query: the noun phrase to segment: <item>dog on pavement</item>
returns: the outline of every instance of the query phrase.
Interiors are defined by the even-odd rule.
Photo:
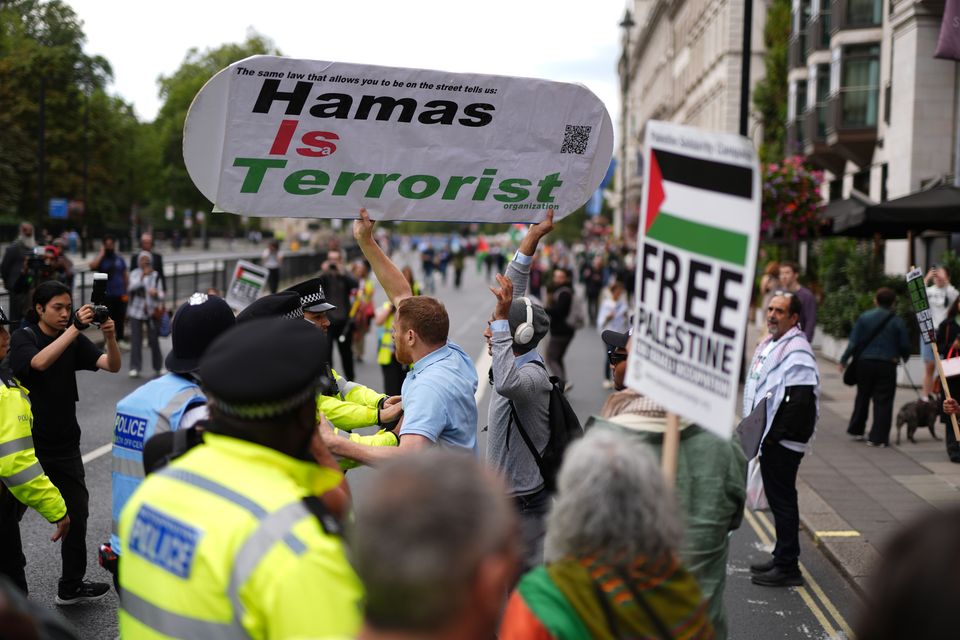
[[[907,425],[907,437],[910,442],[916,443],[914,435],[918,428],[922,426],[928,427],[934,440],[939,440],[934,429],[935,422],[939,413],[939,403],[935,401],[927,401],[919,399],[902,405],[898,413],[896,419],[897,435],[896,444],[900,445],[902,426]]]

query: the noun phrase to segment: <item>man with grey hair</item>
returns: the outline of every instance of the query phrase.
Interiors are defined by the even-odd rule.
[[[519,515],[523,550],[522,569],[526,571],[542,563],[546,516],[551,499],[533,452],[541,456],[550,438],[549,408],[552,385],[544,363],[536,348],[549,331],[550,321],[542,305],[525,296],[531,263],[539,242],[553,227],[553,211],[549,209],[544,221],[530,227],[514,259],[508,267],[506,276],[496,275],[499,288],[490,287],[498,301],[484,333],[492,360],[490,380],[495,392],[491,394],[488,415],[487,460],[505,479],[508,493]]]
[[[365,625],[360,637],[364,640],[415,638],[419,640],[449,638],[486,640],[493,637],[505,593],[514,580],[517,568],[515,517],[498,479],[472,456],[452,450],[432,449],[389,461],[379,471],[385,481],[378,484],[378,491],[358,505],[352,541],[352,563],[366,590]]]
[[[624,434],[595,428],[568,448],[558,478],[558,498],[548,518],[545,552],[546,566],[538,567],[524,576],[509,600],[499,634],[501,640],[537,637],[580,638],[623,637],[713,637],[713,631],[699,587],[693,575],[682,566],[677,555],[682,529],[676,504],[647,445]],[[566,630],[555,636],[556,629]]]

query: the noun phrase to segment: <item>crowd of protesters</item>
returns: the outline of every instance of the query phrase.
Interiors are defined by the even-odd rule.
[[[573,246],[551,241],[552,212],[511,245],[503,238],[454,239],[438,251],[429,240],[414,244],[424,284],[381,243],[363,209],[352,231],[364,258],[347,266],[340,251],[331,251],[318,276],[259,299],[236,315],[214,293],[195,293],[172,317],[172,349],[163,361],[150,322],[165,305],[162,259],[146,234],[129,271],[108,240],[93,262],[108,275],[106,305],[126,320],[137,351],[131,354],[131,376],[142,364],[139,342],[146,331],[155,378],[118,403],[113,448],[113,530],[103,563],[117,578],[121,638],[175,637],[332,638],[727,638],[724,600],[730,533],[739,527],[747,497],[748,457],[760,465],[778,535],[771,561],[751,566],[753,583],[767,587],[800,586],[796,472],[816,428],[820,380],[807,333],[816,319],[790,263],[767,275],[780,281],[764,290],[765,336],[752,355],[744,392],[744,416],[763,408],[764,435],[758,455],[695,424],[681,423],[679,466],[669,484],[659,468],[668,414],[662,406],[624,386],[632,345],[629,314],[636,256],[624,247],[597,240]],[[81,333],[94,319],[90,304],[75,309],[68,287],[54,280],[32,290],[26,326],[9,337],[7,318],[0,312],[0,351],[12,352],[0,370],[0,400],[30,413],[16,389],[26,388],[33,398],[33,439],[0,429],[0,479],[4,480],[0,517],[0,622],[31,633],[55,629],[69,638],[69,628],[27,602],[15,499],[50,519],[64,548],[58,605],[100,600],[110,587],[85,580],[87,505],[75,412],[77,370],[120,370],[119,321],[103,321],[104,351]],[[471,252],[480,274],[490,264],[486,342],[491,357],[487,449],[478,451],[478,379],[474,360],[450,338],[450,320],[442,300],[429,295],[448,286],[444,273],[453,264],[455,289]],[[566,453],[556,478],[546,471],[542,459],[554,432],[556,394],[570,387],[563,356],[579,331],[589,332],[605,365],[596,383],[613,390]],[[382,392],[354,382],[354,362],[362,361],[364,338],[373,326],[384,384]],[[375,489],[353,511],[344,472],[360,464],[373,467]],[[911,583],[905,576],[879,591],[893,625]],[[915,573],[926,565],[902,560],[913,548],[898,538],[888,564]],[[867,618],[863,637],[892,637],[890,628]],[[947,343],[959,303],[952,301],[940,338]],[[377,308],[373,282],[378,282],[389,299]],[[949,546],[947,536],[931,536],[931,546]],[[336,351],[344,376],[332,369]],[[931,595],[946,602],[948,588]]]

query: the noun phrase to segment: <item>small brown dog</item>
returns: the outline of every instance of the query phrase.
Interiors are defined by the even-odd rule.
[[[939,413],[939,401],[926,401],[918,399],[903,405],[899,411],[896,419],[897,433],[896,444],[900,445],[902,426],[907,425],[907,437],[910,442],[916,443],[914,435],[918,428],[922,426],[928,427],[933,439],[939,440],[934,429],[935,422]]]

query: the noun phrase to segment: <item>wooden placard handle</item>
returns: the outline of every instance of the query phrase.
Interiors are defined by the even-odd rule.
[[[951,396],[947,381],[942,368],[942,363],[936,342],[932,342],[930,346],[931,346],[935,359],[936,366],[943,390],[945,398],[949,399]],[[960,443],[960,428],[958,425],[957,416],[954,414],[950,414],[952,426],[956,440]]]
[[[679,415],[668,412],[666,420],[666,430],[664,434],[661,463],[665,480],[668,486],[673,487],[676,479],[680,434]]]

